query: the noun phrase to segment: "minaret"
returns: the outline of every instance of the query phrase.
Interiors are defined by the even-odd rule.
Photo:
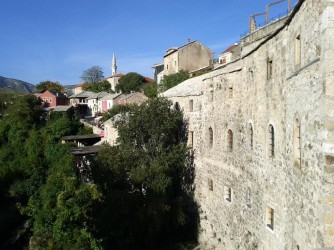
[[[112,75],[115,75],[117,72],[116,58],[113,52],[112,63],[112,68],[111,66],[112,71]]]

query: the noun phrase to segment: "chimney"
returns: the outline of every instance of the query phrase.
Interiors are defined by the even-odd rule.
[[[188,45],[191,41],[190,38],[188,38],[187,41]]]

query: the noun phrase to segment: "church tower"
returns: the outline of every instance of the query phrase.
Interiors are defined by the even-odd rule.
[[[111,66],[112,71],[112,75],[115,75],[117,72],[116,58],[113,52],[112,63],[112,68]]]

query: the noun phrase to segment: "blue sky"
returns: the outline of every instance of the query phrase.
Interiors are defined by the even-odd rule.
[[[153,77],[152,65],[161,62],[165,51],[170,47],[181,46],[185,44],[188,38],[199,41],[214,51],[215,58],[227,47],[240,39],[240,35],[248,29],[250,14],[264,12],[266,4],[276,1],[274,0],[170,0],[166,1],[148,0],[50,0],[0,0],[0,30],[1,34],[0,45],[0,76],[19,79],[35,84],[45,80],[58,81],[65,85],[79,83],[82,72],[92,66],[101,66],[105,76],[111,75],[111,66],[112,54],[115,53],[117,59],[118,71],[123,73],[137,72],[145,76]],[[287,1],[271,7],[270,12],[271,17],[275,16],[287,9]],[[259,17],[257,22],[263,22],[265,17]],[[298,1],[292,0],[292,6]]]

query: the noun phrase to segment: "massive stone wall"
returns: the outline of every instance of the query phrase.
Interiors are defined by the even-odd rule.
[[[201,230],[199,239],[204,249],[312,249],[334,246],[334,183],[333,179],[334,155],[334,47],[333,43],[334,31],[334,1],[306,0],[298,3],[294,12],[284,19],[278,33],[269,28],[271,35],[253,43],[247,36],[247,42],[241,41],[242,51],[246,51],[239,60],[198,79],[193,85],[202,85],[201,95],[174,95],[172,90],[166,96],[179,103],[189,121],[189,129],[194,132],[193,144],[196,155],[196,199],[200,206]],[[188,100],[194,100],[198,108],[190,113]]]

